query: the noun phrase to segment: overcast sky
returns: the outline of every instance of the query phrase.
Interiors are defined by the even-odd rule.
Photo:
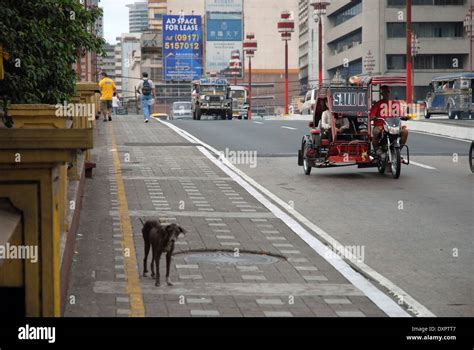
[[[101,0],[99,6],[103,8],[104,14],[104,35],[105,39],[108,43],[115,44],[116,42],[116,37],[121,35],[123,33],[128,33],[129,29],[128,10],[129,10],[125,5],[137,2],[143,2],[145,1],[131,0]]]

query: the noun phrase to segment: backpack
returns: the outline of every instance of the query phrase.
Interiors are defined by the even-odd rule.
[[[148,79],[147,79],[143,81],[142,92],[143,95],[146,96],[150,96],[152,91],[152,88],[150,84]]]

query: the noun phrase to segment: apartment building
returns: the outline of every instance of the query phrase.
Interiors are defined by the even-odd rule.
[[[391,74],[404,74],[406,67],[406,0],[334,0],[328,8],[325,43],[325,69],[331,78],[339,70],[344,78],[357,74],[368,73],[368,61],[372,56],[373,65],[370,69],[372,73]],[[469,69],[470,52],[469,47],[469,40],[463,28],[463,22],[472,0],[412,0],[412,29],[418,38],[420,49],[414,60],[414,70],[415,100],[422,100],[429,89],[428,85],[434,76],[452,73]],[[392,94],[396,97],[405,98],[406,93],[403,88],[396,88]]]
[[[137,2],[132,4],[126,5],[129,9],[129,33],[141,33],[148,29],[148,4],[145,0],[144,2]]]

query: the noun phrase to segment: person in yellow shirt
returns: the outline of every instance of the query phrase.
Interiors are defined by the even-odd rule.
[[[111,116],[112,112],[112,107],[113,95],[116,90],[116,87],[114,81],[108,77],[107,73],[101,72],[100,76],[101,78],[99,85],[101,93],[100,103],[101,109],[102,114],[104,117],[103,121],[106,122],[108,117],[108,121],[113,121]]]

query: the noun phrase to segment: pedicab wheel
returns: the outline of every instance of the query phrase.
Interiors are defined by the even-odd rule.
[[[391,167],[392,177],[397,180],[400,176],[401,172],[401,158],[400,149],[398,148],[394,148],[391,150],[392,154],[392,160]]]
[[[303,168],[305,175],[308,175],[308,177],[311,173],[312,168],[309,164],[308,160],[305,158],[303,161]]]
[[[386,163],[380,160],[377,163],[377,168],[379,173],[383,175],[384,174],[385,174],[386,167]]]
[[[469,161],[471,172],[473,172],[474,174],[474,170],[473,163],[474,163],[473,159],[474,153],[473,155],[474,151],[473,153],[474,145],[474,141],[472,141],[469,154]]]

